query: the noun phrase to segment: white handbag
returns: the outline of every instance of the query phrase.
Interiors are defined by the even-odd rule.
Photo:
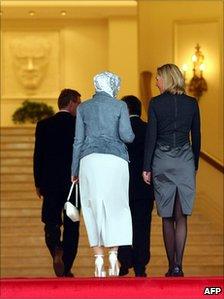
[[[74,181],[71,186],[67,199],[66,204],[65,202],[64,208],[66,211],[66,215],[74,222],[76,222],[80,220],[78,206],[78,183],[77,183]],[[75,184],[75,195],[76,199],[75,206],[69,201],[74,187]]]

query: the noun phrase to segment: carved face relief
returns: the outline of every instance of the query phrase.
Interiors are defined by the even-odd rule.
[[[31,92],[38,88],[40,84],[46,73],[47,68],[49,61],[50,45],[47,40],[40,38],[36,38],[29,36],[27,36],[22,39],[16,39],[12,42],[13,62],[15,73],[19,82],[23,87]]]

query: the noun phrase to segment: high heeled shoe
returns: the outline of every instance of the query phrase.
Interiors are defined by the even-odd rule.
[[[172,270],[172,276],[177,277],[183,277],[184,275],[183,271],[181,266],[177,265],[175,265]]]
[[[103,268],[104,264],[103,255],[95,255],[95,277],[106,277],[106,272],[104,270],[104,266]]]
[[[119,276],[119,266],[117,256],[117,251],[110,251],[109,254],[109,262],[110,266],[109,271],[109,276]]]

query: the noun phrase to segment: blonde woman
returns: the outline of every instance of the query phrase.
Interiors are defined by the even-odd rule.
[[[72,177],[72,181],[77,180],[79,175],[81,201],[82,211],[90,245],[93,249],[95,256],[95,277],[103,277],[106,275],[104,267],[104,247],[109,248],[109,276],[119,276],[119,265],[117,259],[117,255],[118,245],[132,245],[132,223],[128,195],[129,178],[128,163],[129,158],[125,144],[133,141],[134,137],[130,122],[129,115],[126,103],[116,100],[116,96],[120,86],[120,78],[116,75],[110,72],[103,72],[94,76],[95,95],[89,100],[82,103],[77,109],[76,130],[73,150]]]
[[[149,120],[145,144],[145,152],[143,178],[146,183],[150,185],[152,176],[154,187],[156,204],[158,215],[162,217],[163,229],[163,235],[169,266],[168,272],[164,276],[183,276],[182,263],[183,256],[187,234],[187,216],[191,215],[192,211],[195,194],[195,175],[198,167],[200,148],[200,119],[198,103],[196,99],[186,95],[184,87],[184,79],[181,72],[177,66],[173,64],[165,64],[157,69],[156,85],[159,89],[161,94],[151,100],[149,110]],[[191,144],[189,136],[191,133]]]

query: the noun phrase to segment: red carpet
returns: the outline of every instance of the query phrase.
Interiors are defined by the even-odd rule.
[[[19,279],[1,279],[1,294],[0,298],[20,299],[24,298],[28,298],[32,299],[39,298],[43,299],[52,298],[56,299],[61,298],[74,298],[79,299],[84,298],[88,299],[92,298],[113,299],[120,298],[124,299],[128,298],[133,299],[140,299],[161,298],[165,299],[170,298],[188,299],[193,298],[197,299],[202,298],[223,298],[223,289],[224,285],[223,281],[223,277],[203,277],[201,278],[195,277],[189,278],[116,278],[112,279],[106,278],[99,279],[95,278],[48,279],[27,279],[23,278]],[[205,290],[207,294],[204,294]]]

